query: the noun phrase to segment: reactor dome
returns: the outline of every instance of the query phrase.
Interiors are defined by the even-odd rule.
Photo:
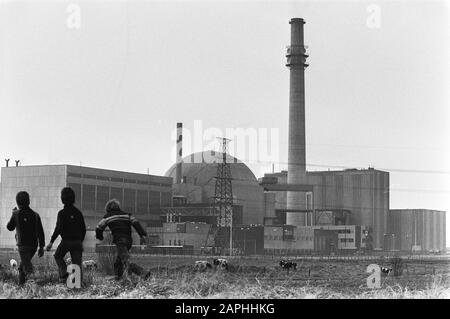
[[[218,163],[222,162],[223,156],[223,152],[207,151],[190,154],[182,159],[182,184],[174,184],[174,194],[179,195],[186,196],[191,203],[210,203],[213,201]],[[238,159],[226,153],[226,160],[230,164],[232,179],[232,187],[234,204],[243,206],[243,224],[262,224],[264,217],[264,190],[259,184],[256,177],[247,165]],[[165,176],[172,177],[176,183],[176,163],[170,167]],[[193,194],[199,195],[193,197]]]

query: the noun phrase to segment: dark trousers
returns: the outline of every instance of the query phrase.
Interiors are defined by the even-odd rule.
[[[62,280],[68,277],[66,261],[64,259],[65,255],[69,252],[72,260],[72,264],[76,264],[81,267],[83,247],[82,246],[82,242],[78,240],[79,241],[66,240],[62,240],[55,252],[54,257],[59,269],[59,276]]]
[[[31,261],[37,250],[37,246],[19,246],[18,248],[20,259],[21,259],[20,264],[18,268],[19,274],[19,284],[24,284],[26,280],[27,277],[34,271],[33,266]]]
[[[115,274],[117,279],[120,279],[125,271],[130,274],[133,273],[140,276],[144,275],[147,272],[143,268],[136,264],[129,262],[130,255],[129,251],[131,248],[131,241],[123,239],[116,242],[116,247],[117,255],[116,260],[114,264],[114,268]]]

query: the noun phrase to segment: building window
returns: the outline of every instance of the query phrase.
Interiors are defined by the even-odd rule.
[[[312,195],[314,195],[310,192],[307,192],[306,195],[306,208],[312,210],[313,208],[313,204],[312,199],[313,199]]]
[[[97,186],[96,208],[97,211],[104,211],[105,206],[107,202],[109,199],[109,187],[105,186]]]
[[[160,197],[160,192],[154,191],[150,191],[150,195],[149,204],[150,207],[160,207],[161,198]]]
[[[149,195],[147,191],[142,190],[138,190],[137,193],[137,213],[140,214],[147,214],[148,212],[149,202],[149,198],[148,200]]]
[[[161,205],[162,207],[166,207],[171,206],[171,193],[167,192],[162,192],[161,195]]]
[[[124,189],[124,193],[123,210],[126,212],[131,213],[135,213],[136,207],[136,190],[132,189]]]
[[[96,193],[95,188],[97,188],[93,185],[89,185],[83,184],[82,187],[82,209],[93,210],[95,210],[95,206],[96,202],[95,197]]]
[[[76,204],[80,204],[82,199],[81,184],[75,183],[70,183],[67,185],[71,188],[72,188],[75,193],[75,202]]]
[[[110,199],[117,199],[122,205],[123,201],[123,189],[121,188],[111,187],[110,192]]]

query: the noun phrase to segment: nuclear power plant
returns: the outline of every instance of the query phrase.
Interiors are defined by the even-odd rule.
[[[62,206],[59,199],[61,187],[70,186],[75,190],[78,206],[87,218],[88,234],[84,249],[95,249],[97,243],[94,237],[95,223],[103,217],[105,202],[111,198],[118,198],[126,211],[132,213],[145,224],[149,237],[146,252],[186,254],[203,253],[239,255],[259,255],[266,254],[291,255],[321,253],[326,254],[344,254],[386,250],[426,252],[445,250],[445,212],[421,209],[420,213],[403,210],[390,210],[390,177],[388,172],[373,168],[318,171],[308,171],[306,162],[305,71],[308,66],[304,38],[304,19],[294,18],[289,21],[291,37],[286,53],[286,66],[289,70],[289,78],[288,161],[287,171],[269,172],[258,178],[242,160],[228,154],[225,144],[221,152],[210,150],[183,155],[183,124],[177,123],[176,160],[163,176],[140,174],[66,165],[2,167],[0,189],[0,248],[11,248],[15,246],[14,235],[4,227],[11,214],[16,193],[22,190],[29,191],[31,198],[31,206],[40,213],[47,239],[55,225],[57,212]]]

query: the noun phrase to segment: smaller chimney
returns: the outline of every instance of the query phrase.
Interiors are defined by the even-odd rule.
[[[176,184],[180,184],[182,180],[182,123],[177,123],[177,143],[176,168]]]
[[[16,166],[17,168],[19,166],[20,160],[15,160]]]
[[[9,163],[10,159],[8,158],[9,159],[5,159],[6,165],[6,167],[9,167]]]

